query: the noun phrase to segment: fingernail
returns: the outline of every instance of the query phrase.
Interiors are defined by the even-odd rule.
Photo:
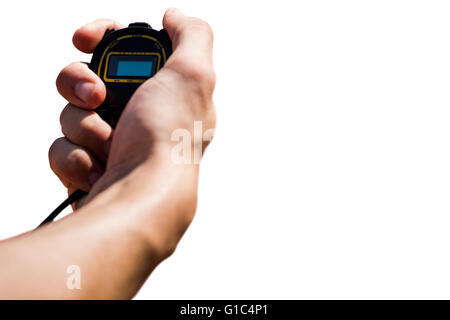
[[[91,185],[91,186],[95,184],[95,182],[97,182],[102,175],[101,173],[97,172],[94,171],[89,174],[89,181]]]
[[[90,82],[81,82],[76,84],[74,89],[76,94],[79,99],[86,103],[88,103],[94,92],[95,86],[96,86],[94,83]]]

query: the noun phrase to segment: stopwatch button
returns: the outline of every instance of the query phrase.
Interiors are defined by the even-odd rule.
[[[137,27],[150,28],[151,30],[151,26],[148,23],[142,22],[137,22],[129,24],[129,27]]]
[[[107,29],[104,34],[103,37],[104,38],[109,34],[115,31],[115,29]]]

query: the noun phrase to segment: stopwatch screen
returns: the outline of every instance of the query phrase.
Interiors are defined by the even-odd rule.
[[[108,77],[151,77],[154,73],[156,58],[155,56],[147,55],[111,55],[109,60],[108,71]]]
[[[118,61],[116,76],[149,76],[151,75],[152,65],[152,61]]]

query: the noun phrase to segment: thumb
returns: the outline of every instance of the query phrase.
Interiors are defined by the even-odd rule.
[[[212,53],[213,35],[212,30],[208,23],[200,19],[186,16],[179,10],[174,8],[173,8],[166,10],[163,20],[163,25],[172,40],[173,52],[173,60],[181,58],[185,61],[195,62],[197,63],[200,61],[212,63]]]

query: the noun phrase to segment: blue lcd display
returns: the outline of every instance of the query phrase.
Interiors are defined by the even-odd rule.
[[[118,60],[117,65],[116,76],[122,77],[150,77],[152,72],[153,62],[151,61],[142,61],[122,60]]]
[[[153,74],[157,72],[156,67],[158,64],[158,55],[144,54],[137,55],[132,54],[122,55],[114,54],[109,57],[108,61],[109,61],[107,70],[108,77],[115,79],[143,79],[150,78]]]

